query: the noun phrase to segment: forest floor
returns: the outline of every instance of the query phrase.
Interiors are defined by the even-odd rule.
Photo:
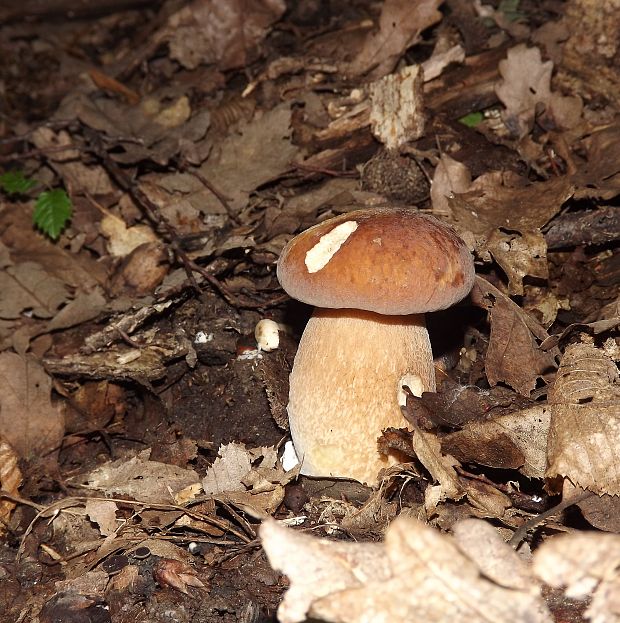
[[[226,0],[101,0],[27,0],[0,5],[0,544],[0,620],[49,623],[229,622],[366,621],[617,621],[620,543],[620,113],[620,15],[617,0],[384,0]],[[405,462],[384,471],[376,488],[348,480],[303,477],[281,460],[288,437],[288,381],[299,339],[313,309],[286,296],[274,270],[282,248],[295,234],[325,219],[362,208],[400,206],[439,218],[456,229],[475,259],[477,277],[471,294],[457,305],[427,317],[435,359],[438,391],[408,398],[401,429],[389,429],[378,439],[381,452],[399,451]],[[279,347],[258,349],[254,328],[263,318],[278,322]]]

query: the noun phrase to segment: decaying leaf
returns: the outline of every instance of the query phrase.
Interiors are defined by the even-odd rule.
[[[528,276],[544,280],[548,279],[547,248],[544,237],[540,231],[526,232],[522,233],[516,232],[508,233],[498,229],[490,235],[487,245],[493,257],[506,274],[509,280],[508,285],[509,295],[524,295],[523,278]]]
[[[552,478],[559,476],[569,479],[573,485],[601,494],[620,495],[620,379],[616,364],[600,349],[584,343],[570,345],[565,352],[549,397],[552,415],[548,449],[548,462],[547,477]]]
[[[445,621],[469,623],[496,621],[551,622],[551,617],[540,595],[539,587],[523,563],[490,526],[472,519],[457,531],[457,540],[442,534],[418,521],[401,515],[388,528],[384,544],[336,543],[291,531],[270,520],[264,521],[260,533],[270,564],[290,577],[291,586],[278,610],[281,623],[298,623],[308,616],[335,623],[361,623],[365,621],[388,621],[395,623],[418,621]]]
[[[528,396],[536,386],[537,379],[556,368],[553,355],[558,351],[544,352],[536,341],[548,338],[548,334],[542,326],[500,291],[482,278],[477,278],[471,296],[474,303],[490,311],[491,333],[485,364],[485,370],[490,384],[494,385],[501,381],[506,383],[523,395]]]
[[[114,257],[124,257],[141,245],[150,242],[156,242],[158,239],[151,228],[146,225],[137,225],[128,228],[123,220],[119,217],[111,213],[107,213],[102,219],[100,225],[100,229],[102,233],[108,240],[108,251]]]
[[[3,389],[0,393],[0,436],[6,440],[22,459],[31,460],[47,455],[59,449],[64,431],[64,424],[60,409],[54,406],[51,401],[51,379],[41,365],[31,356],[22,356],[9,352],[2,352],[0,356],[0,385]]]
[[[251,468],[252,459],[248,451],[243,444],[233,442],[220,447],[218,455],[213,464],[208,470],[202,482],[203,488],[206,494],[216,494],[226,492],[241,491],[245,491],[246,487],[242,483],[243,478],[247,475]]]
[[[91,489],[102,490],[108,494],[127,495],[137,501],[168,504],[175,503],[175,494],[188,486],[198,482],[198,475],[193,470],[183,469],[172,465],[149,460],[150,450],[146,449],[131,459],[120,459],[96,469],[86,476],[86,486]]]
[[[438,503],[446,499],[459,500],[465,493],[454,467],[460,463],[453,457],[442,452],[441,443],[435,434],[427,432],[416,426],[412,439],[413,449],[417,457],[438,484],[427,487],[425,494],[425,507],[428,517],[432,516]]]

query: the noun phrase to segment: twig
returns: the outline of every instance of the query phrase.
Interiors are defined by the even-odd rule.
[[[517,549],[518,545],[524,540],[529,530],[533,529],[542,523],[550,517],[559,513],[571,506],[579,503],[593,496],[594,492],[586,491],[574,497],[564,500],[555,506],[525,522],[515,531],[508,544]]]

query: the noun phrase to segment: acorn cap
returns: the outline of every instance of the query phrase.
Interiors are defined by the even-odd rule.
[[[455,231],[435,218],[403,208],[371,208],[349,212],[314,226],[292,239],[283,250],[278,262],[277,275],[282,287],[291,297],[316,307],[360,309],[387,315],[402,315],[422,313],[444,309],[464,298],[472,288],[475,274],[472,256]]]

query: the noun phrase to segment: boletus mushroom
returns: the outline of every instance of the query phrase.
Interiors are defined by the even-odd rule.
[[[288,411],[292,440],[301,464],[301,474],[317,477],[343,477],[374,485],[381,469],[394,463],[396,458],[378,453],[377,440],[384,428],[408,426],[401,412],[407,386],[415,396],[436,390],[431,346],[424,318],[424,313],[448,308],[466,296],[473,285],[474,269],[472,256],[453,229],[434,218],[403,208],[372,208],[349,212],[316,225],[293,238],[282,251],[277,268],[279,283],[291,297],[316,307],[301,339],[291,372]]]

